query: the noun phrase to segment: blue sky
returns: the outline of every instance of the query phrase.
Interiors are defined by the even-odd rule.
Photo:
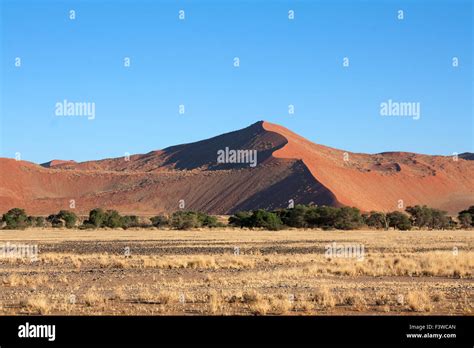
[[[454,152],[474,151],[472,52],[473,11],[471,1],[452,0],[414,1],[159,1],[43,1],[1,0],[1,140],[0,157],[13,157],[20,151],[22,159],[40,163],[53,159],[73,159],[78,161],[123,156],[125,152],[142,153],[181,143],[196,141],[247,126],[259,120],[265,120],[283,125],[317,143],[356,152],[406,151],[448,155]],[[389,100],[420,103],[421,116],[418,121],[408,117],[384,117],[380,115],[380,103]],[[95,102],[96,114],[94,121],[83,117],[59,117],[55,115],[55,103],[65,100],[76,102]],[[123,67],[124,57],[131,57],[131,67]],[[240,57],[240,68],[233,67],[233,57]],[[69,10],[76,10],[76,20],[69,20]],[[452,57],[459,57],[459,67],[452,67]],[[295,114],[288,115],[288,104],[295,105]],[[288,20],[289,9],[295,10],[295,20]],[[178,11],[185,10],[185,21],[179,20]],[[342,66],[344,56],[350,59],[349,67]],[[21,57],[21,67],[15,67],[15,57]],[[397,19],[397,12],[404,10],[404,20]],[[180,103],[185,106],[185,114],[178,113]]]

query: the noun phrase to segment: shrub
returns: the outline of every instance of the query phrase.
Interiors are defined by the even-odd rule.
[[[52,214],[48,216],[46,220],[51,223],[52,227],[57,228],[63,227],[72,228],[74,227],[78,218],[76,214],[72,212],[66,210],[62,210],[57,214]]]
[[[371,211],[369,215],[366,215],[365,219],[365,223],[370,227],[378,229],[384,228],[388,228],[388,223],[387,218],[385,214],[380,212]]]
[[[169,220],[166,216],[162,215],[158,215],[158,216],[153,217],[150,219],[153,226],[161,228],[169,225]]]
[[[177,229],[182,230],[201,227],[203,222],[198,218],[198,214],[194,212],[190,211],[178,211],[173,213],[171,217],[170,222],[171,227]]]
[[[242,211],[243,212],[238,212],[233,215],[234,216],[229,217],[229,221],[228,219],[230,225],[243,228],[244,227],[250,227],[250,219],[251,213]]]
[[[360,228],[363,224],[363,220],[361,215],[359,209],[351,207],[343,207],[339,208],[336,214],[333,226],[337,229],[347,230],[356,229]]]
[[[474,225],[474,206],[470,206],[467,210],[460,211],[458,217],[460,222],[463,227],[464,228],[473,227]]]
[[[410,206],[406,208],[406,212],[410,214],[411,216],[410,220],[411,218],[412,225],[420,228],[429,226],[430,223],[432,219],[432,213],[431,209],[430,209],[425,206],[421,206],[417,205],[415,206]]]
[[[400,230],[410,230],[412,226],[411,223],[410,219],[407,215],[403,213],[398,211],[393,211],[395,212],[388,213],[387,216],[388,223],[389,227],[393,227]]]
[[[106,213],[100,208],[96,208],[92,210],[91,210],[89,214],[89,219],[83,223],[86,225],[92,225],[96,227],[96,228],[101,227],[103,226],[105,221],[106,221],[107,217]]]
[[[461,212],[458,217],[460,223],[463,229],[464,228],[470,228],[473,224],[473,220],[471,214],[470,214],[467,212]]]
[[[3,214],[2,219],[6,224],[5,228],[8,229],[23,229],[27,227],[28,225],[28,218],[25,212],[25,210],[18,208],[12,208],[14,209],[10,209],[7,213]]]
[[[306,214],[309,208],[304,205],[297,205],[293,208],[283,209],[275,212],[280,218],[283,224],[287,225],[287,226],[299,228],[303,228],[308,226],[306,219]]]
[[[122,217],[122,224],[123,228],[138,227],[142,226],[140,225],[138,217],[134,215],[127,215]]]
[[[75,225],[78,219],[77,215],[74,213],[70,211],[65,210],[61,210],[58,214],[59,219],[63,220],[66,228],[73,228]]]
[[[198,212],[198,214],[197,212],[198,218],[202,226],[212,228],[217,227],[221,227],[225,226],[225,225],[219,222],[217,218],[217,217]]]
[[[406,211],[411,215],[411,219],[412,225],[420,228],[439,229],[443,229],[452,227],[452,222],[451,224],[450,219],[447,215],[447,212],[440,210],[432,208],[427,207],[426,205],[422,206],[417,205],[413,206],[407,207]]]
[[[278,215],[272,212],[267,211],[262,209],[258,209],[260,210],[253,211],[252,215],[249,217],[249,221],[250,227],[259,227],[264,228],[270,230],[277,230],[282,228],[282,222]]]
[[[51,225],[54,228],[59,228],[64,226],[64,221],[63,221],[59,218],[58,214],[50,214],[46,219]]]
[[[334,207],[326,206],[315,206],[313,207],[309,207],[305,215],[305,219],[309,227],[316,227],[327,228],[334,227],[338,213],[338,208]]]
[[[115,210],[107,210],[105,214],[105,218],[103,222],[104,227],[115,228],[122,227],[124,226],[123,217]]]
[[[33,224],[37,227],[45,227],[46,223],[46,221],[44,217],[40,216],[39,216],[35,218],[35,223]]]
[[[431,220],[428,226],[429,228],[434,229],[447,229],[451,228],[451,218],[447,216],[447,212],[445,211],[440,210],[436,209],[431,209]]]

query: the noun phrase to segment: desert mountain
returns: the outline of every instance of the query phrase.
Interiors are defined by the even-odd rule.
[[[123,213],[148,215],[178,210],[180,200],[184,200],[185,208],[217,214],[226,214],[241,210],[286,207],[289,202],[355,206],[364,211],[377,210],[383,211],[396,210],[401,199],[404,205],[425,204],[454,213],[474,204],[474,162],[462,156],[458,158],[398,152],[371,154],[352,153],[313,143],[281,126],[261,121],[243,129],[193,143],[174,146],[161,150],[132,156],[77,163],[73,161],[53,161],[42,165],[0,157],[0,213],[16,206],[25,208],[29,214],[49,214],[62,209],[69,209],[70,200],[75,200],[76,212],[84,214],[96,207],[118,210]],[[255,153],[257,161],[252,165],[251,158]]]

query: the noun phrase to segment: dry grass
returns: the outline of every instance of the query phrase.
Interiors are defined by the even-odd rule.
[[[34,314],[48,314],[51,308],[50,305],[48,298],[44,295],[37,295],[35,296],[29,297],[29,298],[20,302],[20,306],[26,309],[29,313]]]
[[[406,303],[410,310],[418,312],[430,312],[432,309],[432,303],[429,295],[426,293],[422,291],[413,291],[409,293],[408,293],[405,298]]]
[[[103,304],[107,299],[95,289],[91,287],[83,296],[84,303],[88,306],[95,306],[101,304]]]
[[[41,253],[38,262],[0,260],[0,314],[139,314],[152,315],[156,314],[269,315],[304,315],[360,313],[375,314],[411,314],[415,313],[454,314],[469,314],[473,313],[474,293],[473,271],[474,267],[474,240],[472,231],[425,231],[409,232],[387,231],[333,231],[295,230],[274,232],[237,230],[178,231],[100,231],[68,231],[61,234],[44,229],[44,240],[39,241]],[[352,258],[325,258],[325,246],[334,242],[341,244],[364,243],[365,253],[362,262]],[[43,231],[32,233],[27,230],[14,235],[28,237],[32,240],[42,235]],[[123,254],[123,246],[129,246],[133,252],[129,258]],[[83,240],[74,242],[70,238],[75,235]],[[236,246],[241,250],[239,256],[233,253]],[[78,299],[73,304],[69,300],[71,295]],[[9,230],[1,238],[11,238]],[[97,238],[101,240],[101,249],[97,248]]]

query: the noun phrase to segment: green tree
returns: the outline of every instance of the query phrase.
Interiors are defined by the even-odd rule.
[[[138,217],[134,215],[127,215],[122,217],[122,224],[124,228],[137,227],[139,227],[140,226]]]
[[[123,227],[123,219],[121,215],[115,210],[107,210],[105,216],[106,214],[105,219],[103,223],[106,227],[113,228]]]
[[[410,206],[406,208],[406,212],[410,214],[410,218],[413,226],[415,226],[421,228],[425,227],[429,227],[432,221],[432,211],[426,205],[424,206],[414,205],[416,206]]]
[[[219,222],[217,218],[217,217],[209,215],[204,213],[199,212],[198,213],[197,212],[198,218],[202,226],[211,228],[218,227],[223,227],[224,225]]]
[[[35,219],[35,226],[38,227],[45,227],[46,223],[46,221],[44,217],[42,216],[37,216]]]
[[[244,227],[250,227],[250,216],[253,215],[249,212],[241,211],[242,212],[237,212],[228,219],[230,225],[243,228]]]
[[[166,216],[162,215],[158,215],[158,216],[153,217],[150,219],[152,223],[153,226],[161,228],[169,225],[169,220]]]
[[[356,229],[360,228],[363,224],[363,220],[359,209],[351,207],[342,207],[337,210],[333,226],[337,229],[347,230]]]
[[[96,228],[101,227],[103,227],[107,218],[107,214],[100,208],[96,208],[92,210],[91,210],[89,214],[89,218],[85,223],[85,224],[89,224],[95,226]]]
[[[428,226],[432,229],[449,229],[451,226],[451,220],[446,211],[444,211],[436,209],[431,209],[431,220]]]
[[[465,221],[467,221],[470,219],[465,215],[469,215],[470,217],[471,222],[470,225],[472,228],[474,225],[474,206],[470,206],[469,208],[460,212],[459,213],[458,217],[461,222],[461,215],[463,215],[462,219]],[[467,228],[469,227],[465,227],[463,228]],[[465,226],[467,226],[466,224]]]
[[[57,228],[64,227],[64,221],[59,218],[58,214],[50,214],[46,219],[51,225],[53,228]]]
[[[249,223],[251,227],[258,227],[270,230],[278,230],[282,228],[282,222],[278,215],[272,212],[267,211],[262,209],[258,209],[260,210],[253,211],[249,219]]]
[[[282,223],[288,226],[292,227],[303,228],[308,226],[306,219],[306,214],[309,208],[307,206],[298,204],[294,208],[282,209],[276,212],[282,221]]]
[[[473,223],[472,215],[467,212],[461,212],[458,217],[461,227],[466,229],[472,227]]]
[[[370,214],[365,217],[365,222],[368,226],[373,228],[380,229],[384,228],[384,229],[388,228],[388,222],[387,218],[385,214],[381,212],[371,211]]]
[[[395,212],[388,213],[387,216],[388,223],[389,227],[393,227],[400,230],[410,230],[412,226],[409,216],[403,213],[398,211],[393,211]]]
[[[338,214],[339,209],[335,207],[325,206],[312,206],[308,208],[308,209],[305,215],[305,219],[309,227],[311,227],[334,228]]]
[[[183,230],[201,227],[202,223],[195,212],[189,211],[178,211],[173,213],[170,219],[170,226],[176,229]]]
[[[7,213],[3,214],[2,219],[6,224],[5,228],[8,229],[23,229],[27,227],[28,225],[28,218],[25,212],[25,210],[18,208],[12,208],[14,209],[10,209]]]
[[[70,211],[65,210],[61,210],[57,215],[58,218],[64,221],[64,224],[66,228],[73,228],[75,225],[78,219],[77,215],[74,213]]]

